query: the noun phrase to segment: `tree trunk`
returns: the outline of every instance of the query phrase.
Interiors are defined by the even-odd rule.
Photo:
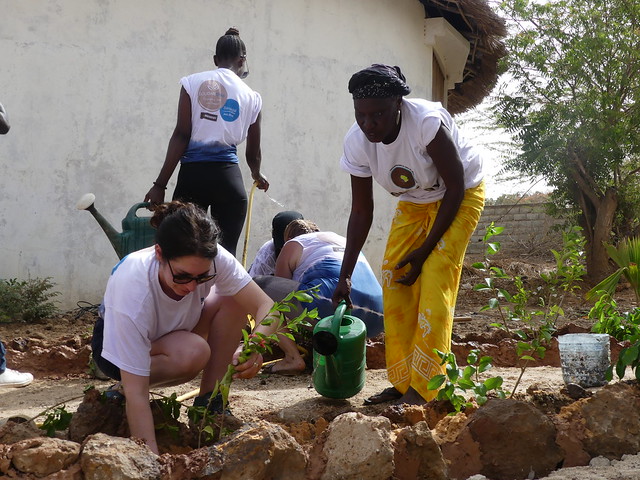
[[[595,209],[595,217],[585,221],[585,225],[591,225],[591,232],[585,232],[586,240],[586,252],[587,274],[590,283],[595,284],[603,279],[612,272],[612,268],[609,257],[603,244],[611,241],[611,235],[614,219],[618,204],[617,192],[615,188],[608,188],[604,196],[599,198],[598,204],[594,205]]]

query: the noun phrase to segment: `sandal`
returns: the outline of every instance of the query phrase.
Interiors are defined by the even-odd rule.
[[[292,376],[302,375],[305,371],[305,369],[300,370],[288,369],[274,370],[274,367],[278,362],[266,365],[262,368],[261,374],[273,375]]]
[[[365,399],[363,403],[365,405],[373,405],[392,401],[401,398],[403,394],[394,387],[388,387],[381,392],[370,397]]]
[[[124,391],[121,382],[117,382],[109,387],[109,388],[102,393],[105,399],[112,401],[116,403],[121,403],[125,400]]]

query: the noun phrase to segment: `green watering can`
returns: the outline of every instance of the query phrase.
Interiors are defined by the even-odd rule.
[[[313,372],[312,376],[314,387],[318,393],[328,398],[345,399],[353,396],[360,392],[364,386],[365,382],[366,352],[366,326],[363,321],[356,317],[344,314],[347,310],[345,301],[341,301],[338,306],[333,316],[326,317],[318,322],[315,327],[312,339],[313,347]]]
[[[144,202],[134,204],[129,210],[126,216],[122,221],[122,233],[118,232],[94,207],[95,195],[91,193],[86,193],[78,202],[76,206],[77,210],[87,210],[93,215],[107,236],[118,256],[121,259],[130,253],[147,247],[153,245],[155,241],[156,230],[150,224],[150,217],[140,217],[135,213],[140,209],[148,207],[150,203]]]

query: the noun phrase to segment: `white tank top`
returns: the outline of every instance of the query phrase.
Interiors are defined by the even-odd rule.
[[[331,258],[342,261],[347,239],[333,232],[314,232],[295,237],[288,242],[295,242],[300,244],[303,249],[299,264],[293,273],[293,280],[300,282],[306,271],[319,262],[326,259]]]

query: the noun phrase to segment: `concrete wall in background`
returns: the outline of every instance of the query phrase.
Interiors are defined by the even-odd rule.
[[[521,256],[526,255],[544,255],[549,254],[550,249],[558,250],[562,248],[562,232],[552,227],[563,223],[563,221],[552,217],[546,213],[544,204],[520,204],[516,205],[508,205],[486,206],[467,250],[466,261],[481,260],[485,252],[483,241],[487,226],[492,222],[498,227],[504,227],[504,231],[491,239],[500,243],[500,254]]]
[[[76,201],[87,191],[96,194],[96,208],[118,228],[129,207],[142,199],[158,173],[175,123],[181,76],[211,68],[215,41],[230,26],[236,26],[247,46],[250,72],[247,83],[263,95],[263,171],[272,184],[267,196],[257,191],[254,201],[248,257],[270,236],[270,219],[281,209],[297,209],[324,228],[344,235],[350,206],[349,178],[338,167],[343,137],[353,121],[353,105],[346,85],[352,73],[377,61],[400,65],[413,89],[412,96],[429,98],[431,87],[431,50],[424,43],[424,10],[419,0],[234,0],[100,0],[0,0],[0,100],[6,108],[13,129],[0,139],[0,278],[52,277],[62,295],[61,308],[73,308],[78,300],[99,303],[111,268],[118,258],[90,213],[75,210]],[[365,253],[377,272],[396,200],[376,187],[376,214]],[[252,183],[240,147],[240,156],[247,190]],[[168,186],[167,199],[173,192],[177,172]]]

